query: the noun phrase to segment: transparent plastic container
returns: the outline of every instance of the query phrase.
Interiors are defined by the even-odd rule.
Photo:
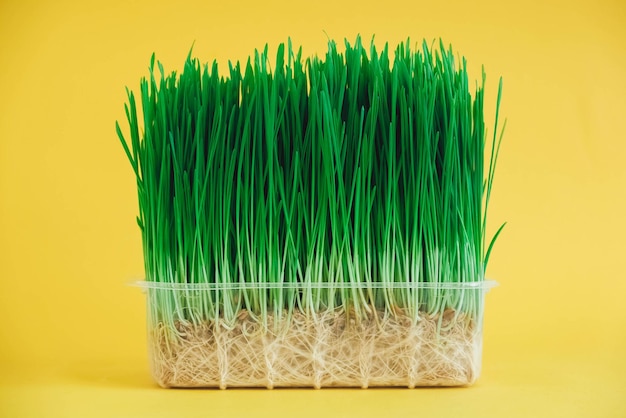
[[[493,281],[462,283],[369,283],[355,289],[352,285],[291,283],[267,284],[178,284],[139,282],[147,296],[149,359],[153,378],[161,387],[315,387],[379,387],[460,386],[473,384],[479,376],[481,368],[484,301],[486,292],[497,284]]]

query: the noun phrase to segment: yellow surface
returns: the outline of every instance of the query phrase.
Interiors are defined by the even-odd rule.
[[[237,2],[117,0],[97,2],[1,0],[0,5],[0,339],[0,417],[279,416],[326,417],[334,416],[593,417],[626,417],[626,273],[626,4],[622,1],[471,1],[291,2],[241,0]],[[468,58],[474,77],[483,63],[488,73],[488,109],[493,109],[498,75],[504,76],[503,114],[509,119],[492,201],[490,231],[506,219],[509,223],[493,253],[488,275],[502,284],[488,295],[483,374],[477,385],[467,389],[419,390],[255,390],[209,391],[159,390],[149,380],[145,350],[143,295],[124,283],[143,274],[140,236],[134,220],[137,207],[132,171],[114,133],[114,120],[123,118],[124,86],[136,88],[154,50],[168,69],[179,69],[191,45],[202,60],[242,59],[267,41],[272,47],[289,36],[309,54],[323,50],[327,36],[353,39],[357,33],[395,44],[408,36],[417,41],[442,37]]]

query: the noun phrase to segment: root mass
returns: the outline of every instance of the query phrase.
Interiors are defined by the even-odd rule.
[[[160,323],[150,329],[151,368],[154,378],[162,387],[316,387],[443,386],[467,385],[474,382],[480,369],[481,336],[475,322],[463,314],[455,315],[454,311],[449,310],[440,315],[422,315],[416,323],[405,314],[385,315],[381,312],[359,321],[344,312],[326,312],[313,317],[294,312],[290,319],[275,320],[269,316],[266,326],[251,318],[244,311],[232,327],[221,320],[197,324],[177,322],[174,330]]]

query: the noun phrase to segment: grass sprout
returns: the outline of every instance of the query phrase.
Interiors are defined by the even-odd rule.
[[[358,319],[378,310],[394,317],[400,308],[416,322],[423,315],[452,310],[472,316],[478,313],[481,301],[479,293],[458,284],[482,283],[491,250],[501,227],[490,242],[486,240],[487,211],[501,139],[497,110],[493,139],[487,140],[483,109],[485,75],[471,92],[466,63],[440,41],[437,49],[424,42],[419,50],[412,49],[409,40],[393,49],[364,45],[359,37],[341,49],[331,40],[325,55],[307,58],[289,42],[280,45],[271,57],[267,46],[244,62],[228,63],[228,70],[221,75],[216,62],[204,66],[190,52],[180,73],[166,71],[152,55],[148,77],[141,80],[138,93],[128,90],[125,108],[129,129],[127,133],[116,123],[116,131],[136,177],[139,205],[137,221],[142,234],[146,280],[180,291],[156,293],[153,316],[174,329],[178,322],[196,324],[218,319],[233,325],[242,311],[268,326],[270,321],[288,320],[296,312],[313,318],[321,312],[341,308]],[[500,104],[502,83],[500,79],[496,109]]]

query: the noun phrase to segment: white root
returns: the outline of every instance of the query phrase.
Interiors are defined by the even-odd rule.
[[[463,314],[456,315],[446,312],[439,328],[439,316],[423,315],[415,325],[407,315],[387,316],[380,312],[370,318],[357,323],[342,312],[325,312],[313,318],[294,313],[290,320],[285,319],[267,329],[249,317],[243,317],[233,329],[226,328],[219,321],[197,325],[178,325],[179,331],[175,338],[162,323],[151,329],[149,339],[153,377],[162,387],[317,387],[360,387],[397,386],[409,387],[424,386],[452,386],[472,384],[478,376],[480,364],[480,331],[475,322]]]

